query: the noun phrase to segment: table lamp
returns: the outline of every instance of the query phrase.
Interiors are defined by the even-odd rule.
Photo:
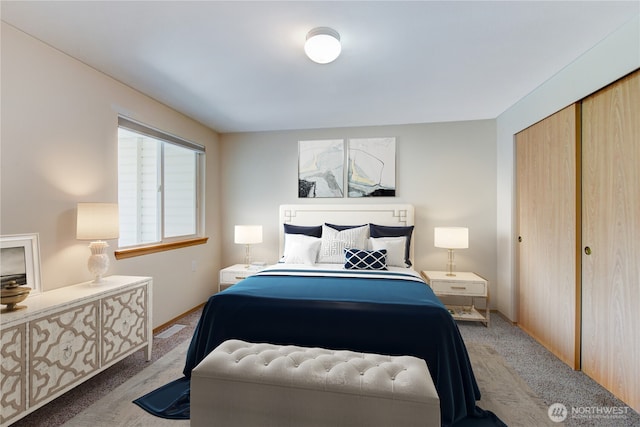
[[[440,248],[446,248],[448,251],[447,276],[455,276],[454,249],[459,249],[468,248],[468,228],[464,227],[434,227],[434,246]]]
[[[89,247],[91,254],[88,260],[88,268],[94,277],[94,283],[99,283],[109,267],[109,259],[106,250],[109,246],[105,239],[117,239],[119,236],[119,219],[118,204],[114,203],[78,203],[77,208],[77,239],[82,240],[91,240]]]
[[[251,250],[250,245],[253,244],[262,243],[263,234],[263,230],[261,225],[235,225],[234,242],[237,244],[245,244],[245,263],[246,267],[249,267],[251,260]]]

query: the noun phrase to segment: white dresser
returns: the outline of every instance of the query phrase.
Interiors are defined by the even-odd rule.
[[[147,360],[151,359],[152,341],[152,277],[108,276],[98,284],[89,282],[57,289],[32,296],[20,304],[28,308],[0,315],[1,359],[0,384],[0,425],[4,426],[16,421],[86,380],[140,349],[145,349]]]

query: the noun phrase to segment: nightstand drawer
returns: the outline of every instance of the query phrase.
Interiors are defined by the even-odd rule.
[[[255,274],[255,271],[246,270],[244,271],[239,270],[231,271],[226,271],[222,270],[220,276],[220,282],[226,284],[234,284],[248,277],[252,274]]]
[[[489,290],[487,280],[476,274],[471,272],[456,272],[454,276],[449,275],[443,271],[421,271],[421,275],[430,286],[436,296],[449,300],[453,297],[462,298],[471,303],[470,305],[446,305],[454,320],[483,322],[488,328],[490,315],[489,304]],[[480,313],[475,307],[475,298],[482,298],[485,300],[484,309],[484,314]],[[459,300],[456,304],[460,304]]]
[[[218,291],[221,291],[261,271],[266,266],[259,266],[253,265],[247,268],[245,264],[236,264],[220,270],[219,277]]]
[[[486,282],[457,281],[437,280],[431,280],[431,287],[436,294],[449,294],[454,295],[477,296],[487,296],[486,287]]]

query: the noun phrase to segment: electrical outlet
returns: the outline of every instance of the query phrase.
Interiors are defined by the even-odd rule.
[[[192,272],[196,272],[197,268],[197,262],[194,260],[192,260],[191,267]]]

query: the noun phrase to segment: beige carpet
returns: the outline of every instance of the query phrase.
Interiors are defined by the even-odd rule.
[[[562,425],[551,421],[547,414],[547,406],[530,388],[495,350],[489,346],[471,343],[466,343],[468,352],[481,393],[482,398],[478,403],[479,407],[493,412],[510,427],[551,426]]]
[[[181,377],[190,340],[186,340],[149,366],[122,384],[107,395],[64,424],[64,426],[77,427],[105,427],[124,426],[131,427],[136,426],[141,427],[152,426],[156,427],[169,426],[190,426],[189,420],[166,420],[149,414],[131,402],[141,396],[171,381]]]
[[[148,414],[131,401],[173,380],[181,377],[187,348],[189,343],[187,340],[104,397],[65,424],[64,426],[74,427],[153,426],[189,426],[189,421],[164,420]],[[492,411],[511,427],[524,426],[558,426],[547,417],[547,409],[544,404],[495,350],[488,346],[470,343],[467,347],[482,396],[479,406]]]

